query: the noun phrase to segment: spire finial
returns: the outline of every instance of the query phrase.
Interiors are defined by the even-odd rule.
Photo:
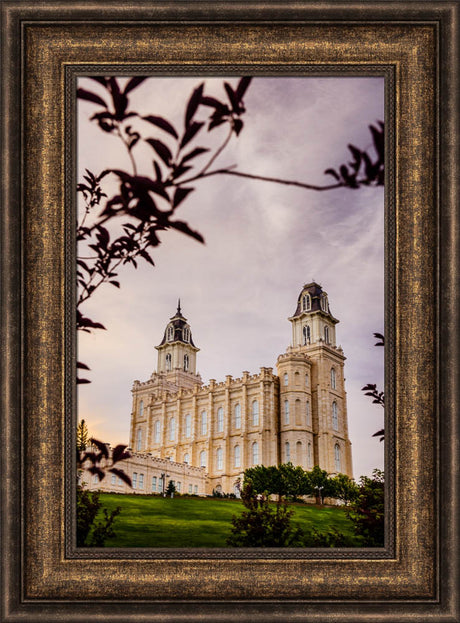
[[[181,315],[181,309],[180,302],[180,298],[178,299],[178,303],[177,312],[175,312],[179,315]]]

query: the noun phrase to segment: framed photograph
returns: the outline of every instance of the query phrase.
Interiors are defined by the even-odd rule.
[[[214,621],[379,620],[459,621],[457,500],[458,494],[458,335],[458,238],[455,227],[458,204],[458,3],[233,3],[33,3],[3,2],[3,125],[2,296],[3,364],[2,620]],[[366,483],[380,487],[385,511],[371,531],[356,533],[339,479],[366,477],[357,494],[363,496]],[[294,525],[270,541],[266,527],[255,541],[254,517],[288,513],[284,498],[295,501]],[[109,512],[103,522],[81,531],[82,505],[93,503],[96,489]],[[302,482],[298,489],[257,483],[269,468],[284,470],[284,484],[295,472]],[[156,505],[149,522],[140,523],[144,502]],[[237,517],[245,505],[255,513],[245,526]],[[319,530],[320,512],[329,514],[327,535]],[[313,469],[325,474],[326,481],[313,480]]]

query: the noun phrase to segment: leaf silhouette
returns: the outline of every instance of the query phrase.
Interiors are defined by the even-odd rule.
[[[170,122],[163,118],[158,116],[149,115],[141,118],[165,131],[177,139],[178,135],[175,129]]]
[[[78,88],[77,91],[77,98],[78,98],[92,102],[103,106],[107,109],[107,105],[106,103],[101,97],[94,93],[82,88]]]
[[[185,118],[185,127],[188,128],[195,113],[200,103],[202,96],[204,85],[202,82],[192,93],[187,106]]]

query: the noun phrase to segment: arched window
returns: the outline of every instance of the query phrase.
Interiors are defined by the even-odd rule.
[[[132,481],[132,488],[135,489],[137,488],[137,473],[135,472],[133,472]]]
[[[284,405],[284,418],[285,424],[289,424],[290,417],[289,406],[289,401],[287,400],[285,400]]]
[[[190,332],[188,328],[186,326],[183,330],[183,338],[185,342],[188,342],[190,337]]]
[[[334,450],[335,464],[335,468],[337,472],[341,472],[341,452],[339,444],[335,444]]]
[[[285,461],[286,463],[290,462],[291,459],[290,454],[290,444],[291,443],[287,442],[285,444]]]
[[[294,382],[296,386],[299,386],[300,384],[300,375],[298,371],[296,371],[294,377],[295,381]]]
[[[336,373],[335,368],[331,368],[331,387],[332,389],[336,389]]]
[[[139,451],[142,449],[142,429],[138,429],[137,433],[137,437],[136,450]]]
[[[176,421],[174,417],[172,418],[171,419],[169,425],[169,439],[170,441],[174,441],[176,436]]]
[[[160,421],[157,420],[154,425],[154,443],[160,443]]]
[[[327,312],[328,312],[328,300],[326,295],[324,293],[321,298],[321,307],[322,311]]]
[[[259,447],[257,442],[254,442],[252,445],[252,465],[256,466],[259,462]]]
[[[296,461],[298,465],[300,465],[302,461],[302,443],[299,441],[297,441],[296,446]]]
[[[141,417],[143,416],[143,412],[144,406],[143,400],[141,400],[139,404],[139,417]]]
[[[204,450],[200,452],[200,467],[206,467],[206,450],[205,452]]]
[[[309,376],[307,373],[305,376],[305,386],[308,387],[310,382],[309,380]]]
[[[186,438],[190,438],[191,436],[191,415],[189,414],[188,413],[185,417],[185,436]]]
[[[338,410],[337,403],[334,401],[332,404],[332,428],[337,431],[338,429]]]
[[[167,331],[167,339],[168,341],[172,341],[174,336],[174,329],[172,325],[169,325]]]
[[[188,371],[189,369],[189,356],[190,355],[186,354],[184,356],[184,371]]]
[[[326,343],[329,343],[329,328],[326,324],[324,327],[324,339]]]
[[[239,468],[241,464],[240,461],[240,446],[238,445],[237,444],[234,448],[234,466],[235,468]]]
[[[312,445],[313,444],[309,443],[307,445],[307,467],[312,467],[313,461],[312,449]]]
[[[254,400],[252,404],[252,425],[254,426],[258,426],[259,424],[259,404],[257,400]]]
[[[303,341],[304,345],[310,344],[311,340],[311,332],[310,327],[309,325],[305,325],[303,328]]]
[[[223,408],[219,406],[217,413],[217,432],[223,432],[224,426],[224,415]]]
[[[295,404],[295,422],[297,426],[303,425],[302,424],[301,403],[300,399],[296,399]]]
[[[166,356],[166,370],[169,371],[171,370],[172,366],[172,358],[170,353],[167,353]]]
[[[187,453],[184,455],[183,462],[187,464],[191,461],[190,460],[189,453]]]
[[[302,298],[302,310],[305,311],[309,311],[311,308],[311,298],[309,294],[307,292]]]
[[[201,435],[206,435],[207,433],[207,413],[206,411],[202,411],[201,416]]]
[[[308,400],[306,403],[306,422],[307,426],[310,426],[311,424],[311,412],[310,403]]]
[[[217,470],[223,470],[223,452],[222,448],[218,448],[216,454],[216,460]]]
[[[239,403],[235,405],[234,415],[235,413],[235,427],[236,429],[240,429],[241,427],[241,406]]]
[[[286,372],[284,375],[284,385],[287,386],[289,381],[288,375]]]

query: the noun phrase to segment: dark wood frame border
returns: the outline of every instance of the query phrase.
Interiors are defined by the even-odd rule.
[[[110,621],[284,621],[459,621],[458,480],[458,136],[459,2],[258,3],[218,2],[133,3],[44,1],[39,4],[19,1],[2,2],[3,101],[2,322],[4,353],[2,360],[2,615],[2,621],[87,621],[90,617]],[[394,67],[396,79],[394,138],[395,187],[395,329],[391,341],[394,354],[395,496],[395,548],[391,558],[372,557],[309,559],[250,558],[242,553],[241,559],[127,557],[121,559],[69,558],[65,550],[64,441],[65,354],[68,346],[65,330],[65,147],[64,68],[68,64],[120,63],[221,64],[236,67],[243,63],[340,65],[375,64]]]

